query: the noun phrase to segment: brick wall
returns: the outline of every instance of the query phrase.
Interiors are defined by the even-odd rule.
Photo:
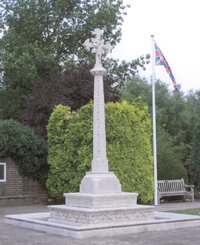
[[[27,205],[38,204],[46,204],[47,202],[48,194],[47,196],[47,191],[36,181],[31,178],[24,177],[20,174],[19,173],[16,165],[12,159],[8,158],[4,159],[1,159],[0,162],[6,162],[6,171],[7,177],[6,182],[0,182],[0,207],[5,206]]]

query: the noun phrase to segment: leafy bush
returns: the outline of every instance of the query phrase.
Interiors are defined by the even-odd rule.
[[[18,117],[20,121],[34,129],[37,134],[42,137],[47,138],[46,126],[48,122],[49,117],[52,112],[55,105],[62,104],[70,106],[73,110],[77,110],[82,106],[88,103],[93,97],[93,92],[94,86],[93,77],[89,72],[93,67],[92,65],[84,64],[79,65],[70,67],[63,72],[58,74],[46,74],[46,76],[39,80],[33,85],[33,89],[31,95],[30,94],[24,99],[22,104],[23,109]],[[112,85],[116,81],[110,76],[106,76],[104,82],[104,89],[105,101],[115,101],[119,99],[115,90]]]
[[[137,106],[123,102],[121,103],[108,103],[106,106],[106,123],[107,145],[107,152],[109,163],[109,169],[115,172],[121,183],[123,191],[132,192],[138,192],[140,201],[145,203],[153,200],[153,162],[151,150],[150,137],[151,122],[146,108],[142,106]],[[61,198],[64,192],[74,192],[78,191],[81,180],[86,172],[90,170],[92,157],[92,137],[93,133],[92,124],[92,104],[85,105],[76,113],[71,111],[69,107],[58,105],[51,115],[48,126],[48,138],[49,150],[48,161],[50,165],[50,172],[47,184],[50,194],[54,197]]]
[[[200,152],[200,120],[199,120],[195,123],[197,123],[195,127],[193,138],[192,152],[191,157],[191,175],[192,183],[193,183],[199,192],[200,188]]]
[[[25,176],[30,176],[38,180],[44,184],[45,178],[47,177],[48,169],[47,160],[46,162],[47,156],[47,145],[45,141],[37,137],[31,129],[13,120],[0,120],[0,158],[10,157],[13,159],[18,167],[20,173]]]
[[[158,179],[160,180],[173,179],[180,179],[184,178],[185,182],[187,183],[188,181],[187,172],[182,163],[183,151],[182,147],[180,145],[176,145],[173,141],[173,137],[168,134],[163,128],[159,127],[157,127],[157,140],[158,160]]]

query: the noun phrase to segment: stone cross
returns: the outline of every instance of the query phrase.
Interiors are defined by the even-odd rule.
[[[95,29],[92,33],[96,38],[91,38],[91,42],[89,39],[85,41],[84,45],[86,49],[91,50],[91,52],[96,54],[96,60],[95,67],[91,71],[91,73],[94,77],[94,97],[93,120],[93,153],[92,168],[92,172],[108,172],[108,163],[106,155],[106,144],[105,121],[104,97],[103,81],[103,77],[106,73],[106,71],[103,67],[101,61],[102,55],[110,51],[112,47],[108,42],[105,43],[103,39],[103,30]]]
[[[96,62],[95,66],[100,67],[98,66],[102,66],[101,63],[101,59],[103,54],[106,53],[110,52],[112,49],[112,48],[111,44],[107,42],[105,43],[104,44],[103,35],[104,31],[97,28],[93,31],[92,32],[93,35],[95,35],[95,38],[91,38],[91,42],[88,38],[83,44],[86,49],[89,50],[91,49],[91,52],[96,54]]]
[[[101,62],[102,55],[110,51],[112,47],[108,42],[105,43],[103,39],[103,31],[99,29],[95,29],[92,33],[95,37],[85,41],[84,46],[89,50],[96,55],[96,62],[94,68],[90,71],[94,78],[94,96],[93,119],[93,157],[91,165],[91,171],[86,173],[84,177],[81,182],[80,188],[80,192],[83,196],[87,194],[93,194],[97,195],[119,193],[121,192],[121,185],[119,181],[113,172],[109,171],[107,158],[106,153],[106,141],[105,120],[105,116],[103,76],[107,73]],[[96,202],[99,203],[98,196]]]

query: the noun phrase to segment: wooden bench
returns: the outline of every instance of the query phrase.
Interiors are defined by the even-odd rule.
[[[190,197],[190,198],[194,203],[194,189],[193,185],[187,185],[184,183],[184,179],[180,179],[182,180],[158,180],[158,200],[158,204],[160,203],[160,199],[163,197],[176,196],[183,196],[184,200],[185,200],[186,197]]]

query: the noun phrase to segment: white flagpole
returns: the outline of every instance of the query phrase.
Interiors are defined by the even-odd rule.
[[[153,126],[153,148],[154,166],[154,205],[158,205],[157,187],[157,150],[156,133],[156,112],[155,95],[155,44],[154,37],[155,36],[151,35],[152,41],[152,108]]]

